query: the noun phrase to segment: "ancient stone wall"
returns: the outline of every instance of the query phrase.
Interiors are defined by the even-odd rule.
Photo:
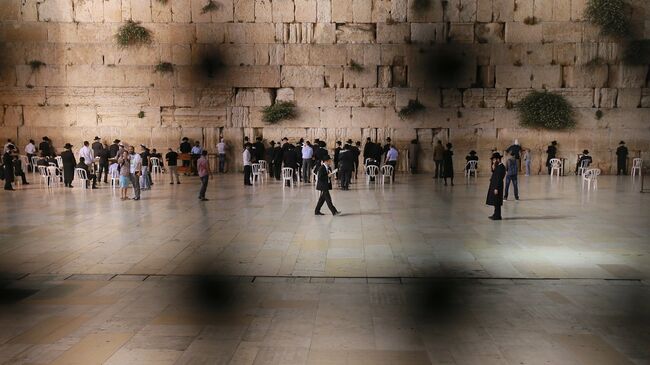
[[[244,136],[263,136],[266,141],[298,137],[325,139],[331,147],[336,140],[391,137],[403,149],[411,139],[418,138],[422,146],[421,163],[423,170],[431,170],[431,144],[437,138],[454,143],[456,150],[456,169],[462,169],[464,155],[472,148],[485,160],[493,148],[504,150],[515,138],[534,151],[536,171],[541,169],[544,148],[552,139],[559,141],[561,155],[573,161],[580,150],[589,148],[597,165],[607,173],[615,159],[613,152],[619,140],[625,140],[634,156],[650,150],[650,97],[648,65],[632,66],[621,64],[621,44],[599,35],[599,29],[583,20],[584,0],[430,0],[425,10],[414,10],[413,0],[214,0],[218,10],[202,13],[208,0],[6,0],[0,1],[0,137],[16,139],[22,148],[28,139],[48,135],[59,149],[66,141],[76,145],[97,135],[108,141],[117,138],[133,143],[143,143],[162,149],[176,146],[183,135],[213,148],[221,134],[234,146],[234,161],[240,160],[239,147]],[[545,88],[565,95],[577,109],[578,127],[570,132],[548,132],[521,128],[511,106],[533,89]],[[463,55],[462,75],[449,84],[429,82],[426,49],[439,46]],[[140,22],[153,33],[153,45],[122,49],[116,46],[115,33],[129,18]],[[272,125],[262,122],[261,110],[278,99],[296,101],[298,118]],[[636,33],[650,38],[650,1],[633,0],[631,18]],[[418,99],[427,109],[419,115],[402,121],[396,113],[412,99]],[[222,65],[216,77],[209,78],[198,71],[207,54],[214,54]],[[153,72],[160,61],[174,64],[173,74]],[[47,65],[33,71],[28,62],[40,60]],[[603,110],[602,119],[595,116],[597,109]]]

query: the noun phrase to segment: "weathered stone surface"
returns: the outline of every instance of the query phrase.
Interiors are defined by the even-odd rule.
[[[510,22],[505,24],[505,42],[510,43],[540,43],[543,39],[542,24],[528,25],[521,22]]]
[[[377,68],[373,67],[374,68],[366,67],[362,71],[357,71],[350,68],[346,67],[343,74],[343,81],[346,88],[377,87]]]
[[[322,66],[283,66],[281,73],[281,85],[284,87],[323,87],[324,83],[323,72],[324,70]]]
[[[353,1],[351,0],[331,0],[331,18],[333,22],[339,23],[352,22],[353,20],[353,7],[352,9]]]
[[[521,67],[505,65],[496,65],[496,88],[526,88],[531,86],[532,77],[532,68],[528,66],[521,66]]]
[[[234,105],[238,106],[242,106],[261,107],[270,106],[273,102],[273,98],[270,89],[254,88],[241,88],[243,89],[238,89],[235,95]]]
[[[342,90],[356,90],[354,89],[344,89],[322,88],[294,88],[295,95],[295,99],[298,106],[305,107],[324,107],[343,106],[335,104],[335,96],[337,91]]]
[[[462,94],[462,106],[468,108],[477,108],[486,107],[484,99],[484,89],[480,88],[475,88],[473,89],[469,89],[465,90]]]
[[[645,88],[641,90],[643,91],[642,92],[641,107],[644,108],[650,108],[650,90],[649,88]]]
[[[440,43],[444,42],[446,39],[444,23],[411,23],[411,38],[412,42],[417,43],[426,43],[424,44]]]
[[[504,42],[504,23],[480,23],[475,25],[475,34],[476,38],[479,43],[500,43]]]
[[[251,0],[234,0],[234,20],[237,22],[255,22],[255,1]]]
[[[375,43],[375,24],[342,24],[336,26],[336,43]]]
[[[609,67],[609,87],[628,88],[640,88],[644,86],[648,70],[647,66],[630,66],[618,65]]]
[[[566,87],[593,87],[598,88],[607,86],[608,80],[608,65],[601,65],[599,66],[586,67],[582,66],[568,66],[563,68],[564,83]]]
[[[637,108],[641,106],[641,88],[623,88],[618,89],[617,108]]]
[[[272,16],[273,22],[277,23],[282,22],[293,22],[295,18],[294,15],[294,0],[273,0],[272,3]]]
[[[332,44],[336,42],[337,33],[336,29],[336,25],[332,23],[317,23],[314,27],[314,39],[313,37],[315,43],[324,44]]]
[[[321,108],[320,117],[320,121],[327,121],[327,126],[335,128],[348,128],[352,127],[352,119],[351,108],[347,107],[327,107]]]
[[[313,45],[309,47],[309,65],[344,65],[346,62],[347,49],[341,45]]]
[[[395,88],[395,107],[398,109],[407,106],[410,100],[418,100],[418,90],[411,88]]]
[[[361,106],[363,103],[363,96],[362,89],[352,88],[340,88],[336,89],[335,96],[335,103],[337,107],[352,106]]]
[[[370,107],[374,107],[381,106],[391,107],[395,105],[395,92],[391,89],[367,88],[363,90],[363,102],[364,106]]]
[[[502,108],[506,106],[507,89],[495,89],[491,88],[489,89],[484,89],[484,96],[485,106],[489,108]]]
[[[410,40],[410,28],[409,24],[403,23],[393,24],[381,23],[377,23],[377,43],[393,43],[393,44],[409,42]]]
[[[295,0],[295,20],[298,22],[305,22],[316,23],[317,19],[317,0]]]
[[[351,118],[352,127],[366,128],[371,127],[380,128],[385,126],[385,120],[384,116],[386,111],[384,107],[367,107],[361,108],[357,107],[353,107],[351,110],[352,115]]]
[[[545,42],[580,42],[582,39],[582,23],[576,22],[541,22],[542,28],[543,38]]]
[[[556,88],[562,86],[562,67],[558,65],[551,65],[547,66],[536,66],[532,67],[532,75],[531,84],[533,88]]]
[[[38,12],[38,20],[45,22],[71,22],[73,19],[73,14],[72,1],[68,0],[43,0],[37,4]]]
[[[445,108],[462,107],[462,95],[458,89],[442,89],[442,107]]]
[[[573,107],[580,108],[590,108],[594,107],[594,93],[593,89],[587,88],[574,89],[560,88],[554,89],[552,88],[548,90],[557,94],[562,95],[566,98]]]
[[[595,106],[599,108],[612,108],[616,107],[616,101],[618,93],[618,89],[606,88],[595,89],[596,101]]]
[[[474,39],[474,34],[475,32],[473,23],[452,23],[450,26],[449,37],[453,42],[460,43],[473,43]]]

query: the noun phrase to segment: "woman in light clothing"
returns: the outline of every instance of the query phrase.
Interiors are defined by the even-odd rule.
[[[118,165],[120,176],[119,180],[120,182],[120,186],[121,200],[128,200],[127,194],[128,192],[130,177],[130,160],[128,152],[126,150],[122,150],[122,154],[118,159]]]

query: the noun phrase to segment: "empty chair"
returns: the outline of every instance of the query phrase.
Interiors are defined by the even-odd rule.
[[[584,176],[584,172],[589,169],[589,166],[591,162],[590,160],[582,160],[578,169],[578,175],[582,176],[583,174]]]
[[[389,165],[385,165],[381,167],[381,183],[384,184],[385,182],[386,177],[391,184],[392,182],[392,177],[394,169],[393,166]]]
[[[85,170],[80,168],[76,168],[75,171],[75,177],[79,180],[80,180],[82,184],[82,188],[85,189],[89,188],[88,183],[88,179],[87,174]]]
[[[252,183],[259,182],[263,182],[263,176],[260,171],[261,167],[262,166],[258,163],[253,163],[251,166],[252,173],[251,174]]]
[[[267,167],[267,163],[265,160],[261,160],[257,162],[260,166],[259,171],[259,173],[263,175],[262,177],[266,177],[266,175],[268,171]]]
[[[550,176],[553,176],[556,171],[557,173],[558,178],[559,177],[561,173],[562,167],[562,162],[560,159],[554,158],[549,161],[549,162],[551,166],[551,172]]]
[[[369,184],[371,180],[377,181],[376,177],[378,176],[379,172],[379,167],[375,165],[367,165],[365,171],[366,169],[366,180],[367,184]]]
[[[59,169],[55,166],[49,166],[45,168],[47,169],[47,171],[48,179],[47,179],[49,186],[58,186],[61,180],[62,175],[61,174],[61,170]]]
[[[476,178],[478,174],[477,164],[478,166],[478,161],[475,160],[471,160],[466,163],[465,174],[465,176],[468,178],[472,176],[472,173]]]
[[[634,158],[633,161],[631,171],[631,176],[633,177],[637,175],[641,176],[642,160],[641,158]]]
[[[290,184],[292,188],[293,186],[293,173],[294,169],[289,167],[283,167],[282,170],[282,185],[284,189],[285,185],[286,180],[287,182],[288,180]]]
[[[597,177],[600,175],[601,171],[600,169],[593,168],[595,169],[588,169],[583,173],[582,178],[582,185],[583,189],[586,182],[587,186],[587,190],[590,190],[593,183],[594,191],[597,187]]]
[[[39,159],[39,157],[37,156],[32,156],[31,160],[32,172],[32,173],[36,173],[37,171],[37,163]]]
[[[58,167],[62,169],[63,168],[63,164],[62,157],[60,156],[55,156],[56,163]]]
[[[117,188],[119,185],[120,174],[119,167],[117,163],[114,163],[109,166],[109,174],[111,182],[111,185],[113,189]]]
[[[49,178],[48,167],[46,166],[37,166],[40,179],[39,180],[39,185],[45,182],[46,185],[49,186],[50,176]]]
[[[160,159],[157,157],[152,157],[151,159],[150,157],[151,166],[151,170],[152,174],[158,174],[162,173],[162,168],[160,164]]]

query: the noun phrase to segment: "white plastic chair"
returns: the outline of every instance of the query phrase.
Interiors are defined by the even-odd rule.
[[[118,166],[118,164],[114,163],[109,166],[109,174],[111,182],[111,185],[113,189],[117,188],[119,185],[120,174]]]
[[[260,172],[261,167],[259,163],[253,163],[251,166],[252,172],[251,176],[252,180],[252,183],[258,182],[262,183],[263,181],[263,177]]]
[[[585,181],[587,184],[587,190],[590,190],[593,182],[594,190],[597,189],[597,179],[600,174],[601,174],[601,170],[599,169],[593,168],[595,169],[587,169],[582,176],[582,187],[584,188]]]
[[[364,169],[364,173],[367,173],[367,167],[368,165],[369,167],[368,162],[372,160],[371,158],[366,158],[364,161],[364,165],[363,163]]]
[[[472,173],[476,178],[478,174],[477,164],[478,166],[478,161],[474,160],[469,160],[471,161],[467,161],[466,165],[465,174],[466,178],[472,177]]]
[[[154,174],[161,174],[162,172],[162,168],[160,164],[160,159],[157,157],[152,157],[151,159],[150,157],[151,169],[151,173]]]
[[[62,157],[60,156],[55,156],[56,163],[58,167],[62,169],[63,168],[63,164]]]
[[[39,157],[37,156],[32,156],[31,160],[32,172],[32,173],[36,173],[38,169],[37,168],[37,163],[39,159]]]
[[[557,172],[557,176],[559,177],[561,173],[562,167],[562,162],[560,159],[554,158],[549,161],[549,162],[551,166],[551,172],[550,176],[552,177],[554,174],[554,172]]]
[[[267,166],[267,162],[264,160],[259,160],[258,163],[260,167],[259,170],[259,172],[262,176],[262,178],[266,177],[268,171]]]
[[[88,179],[87,174],[85,170],[80,168],[76,168],[75,171],[75,177],[83,183],[82,188],[85,189],[89,188],[87,183],[88,181]]]
[[[37,166],[39,175],[40,177],[39,181],[39,185],[41,185],[44,181],[47,186],[49,181],[48,167],[46,166]]]
[[[589,168],[590,162],[589,160],[582,160],[578,169],[578,175],[582,176]]]
[[[282,170],[282,184],[283,188],[286,186],[285,182],[288,181],[290,182],[290,186],[293,187],[293,173],[294,169],[289,167],[283,167]]]
[[[61,176],[62,178],[61,172],[62,171],[55,166],[48,166],[47,168],[46,166],[47,176],[47,181],[50,183],[48,185],[51,187],[58,186],[60,181]]]
[[[634,177],[635,177],[638,172],[639,177],[640,175],[641,177],[642,159],[640,158],[634,158],[633,161],[631,171],[631,176]]]
[[[388,178],[389,183],[393,184],[392,183],[392,177],[393,171],[394,169],[392,165],[385,165],[380,168],[381,173],[381,184],[385,184],[385,179]]]
[[[379,173],[379,167],[375,165],[369,165],[367,166],[366,167],[366,183],[369,184],[371,180],[371,178],[374,178],[375,184],[377,181],[377,177]]]

